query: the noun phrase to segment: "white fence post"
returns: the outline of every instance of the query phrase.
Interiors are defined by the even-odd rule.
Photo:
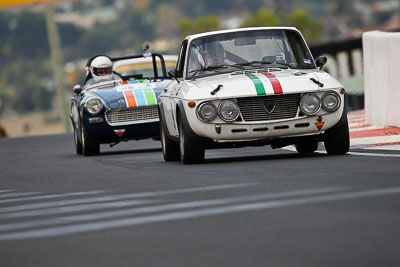
[[[374,126],[382,127],[393,126],[400,127],[400,33],[391,33],[376,31],[370,31],[363,34],[362,39],[363,43],[364,75],[365,114],[366,118],[366,122]]]

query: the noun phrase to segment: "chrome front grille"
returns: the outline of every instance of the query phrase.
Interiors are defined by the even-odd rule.
[[[301,94],[284,94],[280,95],[262,96],[253,97],[239,98],[237,99],[240,110],[244,121],[248,122],[259,121],[265,121],[287,119],[296,117],[300,99]]]
[[[151,106],[147,106],[125,109],[115,109],[107,110],[105,114],[106,120],[110,125],[114,126],[131,124],[147,122],[154,121],[158,121],[159,117],[157,105],[153,105]]]

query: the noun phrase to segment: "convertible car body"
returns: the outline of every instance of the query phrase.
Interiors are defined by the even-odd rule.
[[[185,163],[196,163],[204,161],[205,149],[216,148],[270,145],[274,148],[294,144],[299,153],[312,153],[318,148],[318,142],[323,141],[328,154],[343,154],[349,151],[349,135],[347,118],[345,89],[339,82],[321,69],[326,62],[326,57],[320,57],[314,60],[302,35],[295,27],[263,27],[261,28],[248,28],[211,32],[188,36],[183,42],[176,68],[169,71],[169,75],[176,80],[169,84],[160,96],[161,137],[164,160],[181,160]]]
[[[107,81],[82,88],[78,85],[74,87],[74,91],[75,95],[71,98],[71,111],[70,116],[74,129],[74,141],[77,154],[94,155],[100,153],[100,144],[107,143],[113,145],[122,141],[135,140],[149,138],[158,138],[159,134],[159,118],[157,104],[159,95],[161,91],[172,80],[167,77],[164,59],[162,55],[158,54],[147,54],[124,57],[112,58],[115,66],[124,67],[120,62],[129,63],[132,69],[134,63],[141,64],[151,64],[152,68],[148,69],[144,73],[137,70],[133,73],[127,73],[121,74],[115,71],[113,72],[122,79],[120,80]]]

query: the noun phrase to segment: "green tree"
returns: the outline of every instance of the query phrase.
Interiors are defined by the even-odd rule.
[[[322,33],[322,24],[317,20],[312,18],[308,13],[303,10],[299,9],[295,9],[297,10],[294,10],[289,14],[285,16],[285,23],[286,25],[295,27],[301,31],[305,39],[309,42],[314,42],[320,40]]]
[[[240,27],[248,27],[267,26],[277,26],[281,25],[281,21],[274,11],[272,10],[268,10],[264,8],[261,8],[257,10],[255,14],[251,14],[245,18]]]
[[[185,18],[180,20],[178,24],[178,27],[181,34],[183,38],[189,35],[203,32],[212,31],[220,29],[218,17],[210,15],[209,16],[205,16],[199,17],[192,21],[189,19]]]
[[[278,14],[273,10],[269,10],[262,8],[256,11],[255,14],[251,14],[245,18],[240,27],[246,27],[269,26],[277,26],[282,25],[295,27],[301,31],[306,40],[310,42],[314,42],[320,40],[322,33],[322,24],[318,20],[314,19],[305,11],[301,9],[294,9],[291,13],[287,14]]]

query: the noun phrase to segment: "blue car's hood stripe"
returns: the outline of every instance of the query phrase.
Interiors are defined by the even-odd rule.
[[[146,80],[141,81],[135,80],[133,81],[127,81],[121,82],[112,88],[108,89],[91,90],[91,92],[99,96],[105,101],[107,108],[128,108],[144,106],[153,105],[157,104],[157,98],[161,91],[164,87],[170,80],[166,80],[158,82],[150,82]]]
[[[153,89],[155,85],[147,82],[134,80],[136,81],[123,82],[116,91],[121,91],[121,89],[125,99],[126,107],[130,108],[133,107],[137,107],[151,105],[155,105],[157,102],[155,93]]]

